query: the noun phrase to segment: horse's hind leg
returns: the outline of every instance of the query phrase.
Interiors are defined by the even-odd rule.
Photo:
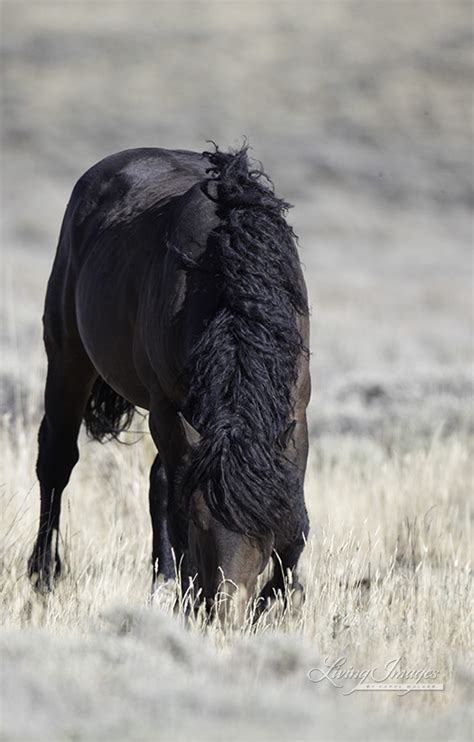
[[[162,575],[165,580],[174,579],[176,575],[168,529],[168,519],[167,515],[168,503],[168,482],[164,466],[158,453],[151,468],[150,477],[149,503],[153,535],[152,557],[153,571],[152,594],[156,591],[158,577]]]
[[[40,508],[39,529],[35,545],[28,563],[29,575],[38,590],[51,589],[53,578],[59,576],[61,568],[58,550],[58,542],[61,496],[69,480],[72,470],[79,458],[77,439],[87,400],[96,374],[83,348],[77,344],[72,348],[53,348],[46,343],[48,356],[48,370],[45,394],[45,413],[40,427],[38,439],[39,445],[37,464],[37,473],[40,484]],[[56,533],[56,542],[53,557],[51,552],[53,533]]]

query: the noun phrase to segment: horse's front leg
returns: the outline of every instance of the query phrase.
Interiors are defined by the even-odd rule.
[[[274,572],[272,577],[265,585],[260,593],[257,614],[258,615],[281,594],[285,607],[299,608],[304,600],[304,589],[298,578],[297,569],[298,562],[305,545],[309,530],[309,520],[304,501],[304,491],[303,486],[306,468],[308,452],[308,429],[305,411],[309,396],[309,376],[305,374],[303,369],[299,395],[300,403],[303,407],[303,412],[297,413],[294,420],[287,430],[287,438],[283,437],[284,456],[296,469],[296,477],[293,485],[301,490],[297,500],[299,528],[296,537],[288,535],[288,542],[284,547],[280,547],[273,556]]]
[[[300,608],[304,600],[304,589],[298,577],[297,566],[301,553],[304,547],[304,540],[302,539],[273,555],[274,572],[272,577],[265,585],[260,593],[257,606],[257,617],[276,600],[281,596],[285,608],[297,609]]]
[[[188,589],[190,579],[194,578],[194,571],[190,564],[187,549],[188,523],[187,513],[180,496],[179,487],[179,474],[186,465],[191,451],[191,443],[188,432],[188,427],[174,406],[163,396],[156,394],[151,405],[150,418],[150,430],[159,453],[152,467],[150,478],[150,508],[153,530],[153,563],[154,567],[153,590],[155,589],[157,577],[161,575],[166,579],[175,579],[178,567],[183,593]]]
[[[165,581],[175,579],[176,573],[168,527],[168,482],[164,465],[159,454],[157,454],[150,472],[149,504],[152,527],[152,561],[153,569],[152,594],[154,594],[161,576]]]

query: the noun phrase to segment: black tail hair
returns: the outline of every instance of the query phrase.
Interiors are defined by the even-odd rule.
[[[84,416],[84,421],[87,433],[92,439],[102,442],[106,440],[118,439],[120,433],[129,428],[135,411],[134,405],[129,402],[112,389],[102,378],[98,377],[95,382],[87,404]]]
[[[261,169],[251,169],[246,146],[234,153],[223,153],[215,146],[215,151],[202,153],[210,160],[210,179],[217,183],[217,213],[221,221],[208,237],[217,245],[219,282],[223,297],[220,307],[193,349],[188,370],[189,393],[187,406],[193,426],[201,433],[201,442],[192,459],[184,481],[188,496],[197,489],[201,490],[214,517],[231,530],[257,536],[290,528],[292,523],[304,521],[306,513],[295,467],[283,459],[277,441],[290,422],[292,390],[297,379],[298,361],[305,348],[297,324],[297,316],[308,311],[294,234],[283,216],[290,205],[275,196],[271,182]]]

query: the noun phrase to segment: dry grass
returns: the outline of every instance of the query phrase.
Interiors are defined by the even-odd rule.
[[[215,680],[228,671],[227,661],[237,670],[233,680],[240,692],[250,684],[256,699],[284,692],[300,704],[310,689],[320,705],[331,689],[309,684],[305,675],[319,658],[347,656],[347,666],[361,669],[379,667],[400,656],[403,668],[437,670],[445,692],[417,692],[400,699],[395,693],[364,694],[364,704],[386,714],[396,709],[401,712],[397,723],[406,724],[413,712],[422,720],[427,712],[456,714],[465,701],[467,664],[470,649],[469,490],[471,484],[470,441],[459,436],[435,437],[404,454],[384,451],[374,440],[343,436],[314,441],[306,490],[313,530],[301,564],[308,595],[303,610],[284,615],[278,605],[253,628],[249,622],[237,633],[228,626],[205,627],[201,617],[188,621],[184,634],[178,617],[162,624],[163,615],[172,615],[171,591],[163,589],[154,605],[147,608],[150,583],[150,528],[147,506],[147,475],[153,452],[147,433],[134,446],[98,445],[82,440],[82,455],[64,499],[61,541],[66,574],[52,595],[42,599],[32,592],[25,575],[26,560],[35,532],[39,494],[33,468],[36,446],[36,427],[4,419],[2,427],[1,610],[7,638],[6,667],[13,651],[16,667],[27,666],[30,681],[35,667],[33,644],[45,645],[52,674],[61,676],[62,657],[95,656],[94,667],[85,673],[82,691],[111,674],[107,658],[99,658],[90,642],[117,642],[117,634],[133,640],[131,667],[144,633],[158,655],[163,652],[163,632],[175,632],[180,651],[194,653],[204,675],[217,663]],[[71,728],[89,738],[77,712],[68,707],[64,717]],[[113,734],[106,717],[98,711],[95,732]],[[247,729],[240,699],[229,711]],[[211,710],[200,728],[212,735]],[[136,733],[136,720],[131,706],[126,721]],[[307,732],[305,714],[297,727],[303,739]],[[336,724],[328,738],[346,738]],[[126,706],[133,691],[122,687],[122,697]],[[179,710],[182,690],[177,689],[172,701]],[[24,678],[20,670],[16,682],[21,697]],[[249,728],[256,734],[261,728],[255,718]],[[341,710],[347,709],[348,699],[338,696]],[[370,737],[370,722],[359,728]],[[197,706],[204,697],[194,688]],[[392,723],[383,734],[396,734]],[[186,736],[186,724],[176,729]],[[150,733],[146,722],[142,734]],[[55,726],[44,727],[52,734]]]

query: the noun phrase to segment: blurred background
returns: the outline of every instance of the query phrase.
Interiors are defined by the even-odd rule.
[[[75,181],[92,163],[120,149],[143,146],[204,150],[211,138],[223,148],[240,145],[244,134],[275,183],[277,193],[295,205],[288,218],[298,234],[312,305],[312,364],[314,389],[310,417],[313,435],[347,433],[377,437],[389,445],[394,438],[464,429],[470,426],[471,305],[472,179],[472,4],[455,0],[364,0],[324,2],[9,2],[2,0],[2,330],[2,411],[23,412],[34,398],[32,415],[38,418],[44,363],[41,341],[42,303],[64,209]]]

